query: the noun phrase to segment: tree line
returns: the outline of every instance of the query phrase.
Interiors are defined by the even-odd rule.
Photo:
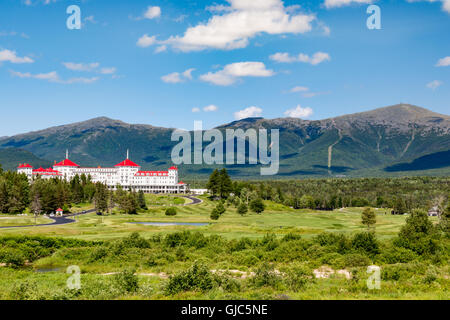
[[[47,179],[43,179],[37,175],[30,183],[26,175],[9,171],[3,172],[0,166],[0,213],[18,214],[23,213],[28,209],[32,213],[37,215],[42,214],[49,214],[55,212],[59,207],[66,212],[70,212],[70,208],[74,205],[82,203],[93,203],[97,211],[102,213],[109,212],[116,207],[123,213],[131,214],[135,214],[140,210],[147,210],[145,198],[142,191],[136,192],[129,190],[124,190],[118,186],[116,191],[109,190],[105,184],[92,182],[90,175],[77,175],[69,181],[57,178]]]

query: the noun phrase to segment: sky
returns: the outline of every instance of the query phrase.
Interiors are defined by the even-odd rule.
[[[0,136],[8,136],[103,116],[131,123],[142,123],[171,128],[193,129],[195,120],[202,120],[205,129],[247,117],[261,116],[266,118],[295,117],[306,119],[322,119],[402,103],[418,105],[439,113],[448,114],[450,97],[450,0],[327,0],[305,1],[258,0],[196,1],[141,0],[129,1],[107,0],[2,0],[0,4]],[[369,29],[366,22],[372,14],[366,12],[372,3],[380,9],[381,29]],[[71,4],[80,7],[81,29],[68,29],[73,11],[66,12]]]

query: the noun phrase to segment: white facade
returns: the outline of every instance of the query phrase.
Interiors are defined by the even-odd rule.
[[[96,182],[100,182],[108,186],[111,190],[115,190],[119,186],[126,190],[129,189],[136,191],[142,191],[146,193],[183,193],[187,192],[187,185],[178,181],[178,171],[177,167],[171,167],[166,171],[142,171],[140,166],[128,159],[128,158],[111,168],[104,168],[100,167],[94,168],[81,167],[67,158],[67,154],[66,159],[56,164],[51,168],[45,169],[41,168],[33,170],[32,166],[28,164],[20,164],[17,171],[26,175],[31,180],[38,175],[42,178],[46,179],[55,178],[62,178],[69,181],[77,175],[80,176],[83,174],[91,177],[91,181]]]

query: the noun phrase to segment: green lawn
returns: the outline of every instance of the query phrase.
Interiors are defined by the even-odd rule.
[[[336,210],[332,212],[305,210],[297,210],[278,204],[266,202],[267,209],[260,215],[253,213],[249,213],[244,216],[240,216],[234,207],[228,207],[226,213],[222,215],[218,221],[210,220],[210,213],[215,204],[203,197],[204,202],[197,205],[176,205],[178,212],[176,216],[172,217],[165,216],[164,211],[168,203],[173,205],[176,199],[185,199],[177,197],[146,195],[149,208],[147,212],[136,215],[129,215],[117,214],[101,217],[91,214],[81,216],[77,218],[77,222],[72,224],[42,228],[28,228],[20,230],[10,229],[0,230],[0,235],[22,234],[70,237],[88,240],[113,239],[125,236],[130,233],[136,231],[147,237],[156,233],[165,234],[171,232],[183,230],[198,230],[206,235],[217,234],[229,239],[242,237],[259,238],[268,233],[274,233],[280,236],[291,232],[298,233],[307,238],[323,232],[339,232],[350,233],[365,230],[360,221],[362,208],[352,208]],[[385,214],[386,210],[377,210],[377,224],[376,231],[379,238],[388,238],[393,237],[404,223],[406,217]],[[131,222],[208,222],[208,226],[148,226],[135,224]],[[86,210],[87,205],[81,207],[79,211]],[[164,205],[156,205],[156,203],[164,203]]]
[[[39,224],[43,224],[50,223],[54,220],[44,217],[37,217],[36,222],[34,217],[29,215],[27,216],[22,216],[4,215],[0,215],[0,227],[15,226],[21,226]]]

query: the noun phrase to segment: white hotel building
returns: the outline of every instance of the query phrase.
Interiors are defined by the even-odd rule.
[[[83,174],[91,177],[91,181],[104,183],[108,186],[110,190],[115,190],[119,186],[126,190],[130,189],[136,191],[142,190],[145,193],[184,193],[188,191],[187,185],[181,181],[178,181],[178,168],[173,166],[166,171],[143,171],[140,166],[129,159],[127,154],[127,159],[110,168],[99,167],[95,168],[82,167],[68,159],[68,153],[66,153],[66,159],[53,165],[53,168],[43,169],[44,168],[35,169],[29,164],[20,164],[17,170],[18,173],[24,173],[31,181],[35,175],[45,179],[56,178],[62,178],[69,181],[77,175],[81,176]]]

